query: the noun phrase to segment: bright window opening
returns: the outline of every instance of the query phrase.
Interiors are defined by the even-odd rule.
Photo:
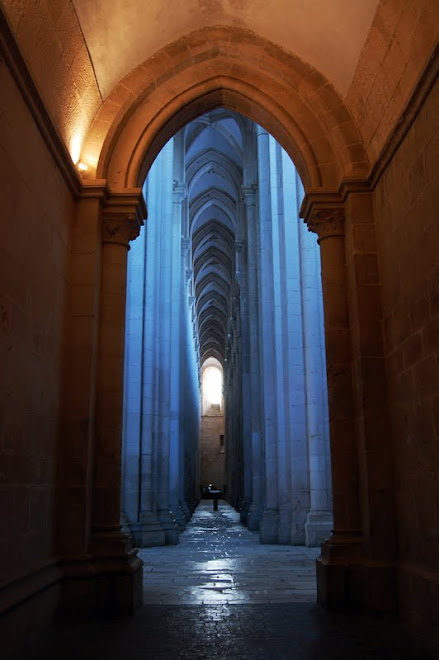
[[[203,375],[203,393],[206,406],[215,405],[220,405],[222,398],[222,374],[219,368],[212,366],[205,369]]]

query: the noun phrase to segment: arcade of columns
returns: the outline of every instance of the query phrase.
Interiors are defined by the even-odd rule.
[[[128,261],[123,482],[123,520],[138,546],[178,543],[178,536],[196,505],[204,475],[199,470],[200,367],[210,358],[218,360],[224,370],[226,497],[241,513],[241,519],[253,530],[259,530],[261,542],[317,545],[331,534],[332,522],[326,384],[319,255],[315,238],[297,216],[302,193],[301,182],[289,157],[268,133],[249,120],[230,111],[217,110],[186,126],[166,145],[151,168],[145,188],[149,217],[146,228],[132,245]]]
[[[301,214],[311,230],[317,234],[320,247],[323,294],[333,500],[333,527],[331,535],[322,545],[322,553],[317,562],[319,603],[335,607],[358,601],[376,609],[391,609],[393,602],[393,571],[391,563],[394,540],[393,530],[389,528],[385,540],[370,519],[365,519],[363,510],[369,498],[377,513],[386,506],[386,492],[374,483],[373,476],[359,472],[357,447],[353,441],[354,404],[378,418],[385,404],[367,370],[371,349],[371,331],[353,332],[359,316],[378,294],[378,286],[358,265],[363,254],[370,254],[373,241],[371,195],[352,184],[336,193],[313,193],[306,195],[301,207]],[[130,242],[137,236],[147,214],[141,190],[113,193],[98,185],[86,183],[80,205],[74,244],[75,257],[80,259],[90,244],[101,245],[76,278],[95,286],[96,262],[101,262],[100,331],[98,336],[99,356],[97,371],[98,384],[96,401],[97,443],[94,448],[96,479],[94,487],[90,545],[94,551],[92,565],[79,547],[70,547],[71,554],[77,553],[82,559],[66,563],[64,590],[69,603],[76,601],[72,583],[89,577],[91,570],[102,577],[96,607],[123,612],[132,611],[141,601],[141,565],[129,536],[121,530],[120,516],[121,482],[116,476],[122,462],[122,448],[119,440],[122,434],[127,258]],[[376,445],[372,426],[362,437],[361,453]],[[89,481],[76,486],[76,497],[88,502],[91,495]],[[80,300],[71,302],[71,313],[85,311],[88,304],[95,305],[97,301]],[[376,576],[378,572],[381,585],[388,585],[379,591],[367,585],[367,575]],[[354,391],[353,382],[363,370],[363,389]],[[385,458],[386,448],[373,449]],[[98,441],[105,430],[106,446]],[[367,279],[367,294],[361,278]],[[71,392],[74,397],[76,386],[72,383]]]
[[[265,3],[258,24],[252,3],[216,3],[220,22],[211,24],[200,2],[180,3],[189,21],[147,21],[144,4],[133,0],[114,14],[101,2],[103,20],[91,22],[91,11],[78,16],[79,1],[0,2],[3,243],[1,249],[2,439],[5,455],[2,608],[2,638],[26,652],[34,638],[57,614],[129,613],[142,604],[142,564],[133,545],[175,542],[199,496],[198,456],[199,370],[213,358],[223,365],[227,418],[227,496],[263,541],[309,542],[313,530],[331,529],[317,561],[318,602],[328,608],[395,612],[426,640],[436,640],[439,595],[437,464],[438,405],[437,116],[439,83],[438,4],[433,0],[371,0],[363,5],[370,17],[327,7],[300,26],[292,12],[287,17],[299,35],[311,34],[300,47],[282,12]],[[324,446],[290,425],[293,419],[311,431],[322,416],[317,407],[303,407],[300,395],[310,402],[325,378],[312,379],[319,353],[313,350],[312,297],[295,292],[317,264],[294,251],[308,239],[320,253],[330,453],[332,527],[328,523],[328,475],[318,469]],[[240,112],[265,129],[244,130],[238,115],[224,123],[232,134],[198,179],[193,173],[206,154],[191,150],[206,113]],[[275,137],[293,160],[305,188],[297,225],[283,223],[282,212],[290,201],[296,209],[302,196],[298,180],[286,175],[290,166],[265,130]],[[159,162],[173,177],[166,196],[151,187]],[[139,37],[118,44],[125,25],[137,23]],[[160,244],[171,246],[162,259],[181,266],[159,273]],[[301,314],[300,352],[288,342],[300,325]],[[144,21],[131,21],[129,6],[137,5]],[[178,235],[162,232],[159,214]],[[218,175],[226,161],[234,179]],[[170,380],[153,366],[170,365]],[[202,187],[216,199],[203,203]],[[346,25],[342,39],[333,39],[339,26]],[[283,249],[263,253],[262,243]],[[142,295],[154,314],[145,315]],[[166,157],[158,153],[173,138]],[[179,290],[180,310],[172,304]],[[279,383],[287,388],[281,401]]]

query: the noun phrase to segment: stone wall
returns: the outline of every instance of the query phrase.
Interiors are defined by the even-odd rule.
[[[222,490],[225,483],[225,464],[224,445],[220,441],[220,435],[224,436],[224,414],[217,410],[218,406],[211,406],[201,418],[200,447],[200,481],[202,485],[212,484]]]
[[[361,131],[365,146],[372,164],[379,155],[400,116],[419,78],[419,73],[425,66],[437,42],[439,19],[439,4],[434,0],[412,0],[405,2],[398,0],[388,0],[379,4],[374,20],[356,69],[355,75],[347,92],[346,101]]]
[[[37,593],[57,579],[53,548],[56,462],[56,447],[58,431],[60,370],[62,342],[66,260],[70,218],[73,212],[73,200],[27,107],[6,64],[2,60],[0,68],[0,160],[2,229],[0,247],[0,445],[2,470],[0,492],[1,516],[4,523],[0,541],[1,569],[0,610],[4,610],[18,599]],[[28,601],[36,607],[23,626],[8,626],[24,644],[30,643],[33,632],[55,604],[46,591],[43,598]],[[7,639],[6,631],[2,632],[2,640]],[[17,579],[22,580],[18,592]]]
[[[399,605],[402,614],[414,623],[428,627],[438,624],[439,600],[439,457],[439,265],[438,256],[439,234],[439,198],[437,177],[439,169],[439,129],[438,125],[439,85],[437,80],[423,107],[375,190],[375,212],[377,223],[379,264],[383,295],[383,316],[389,399],[394,443],[395,481],[399,557]]]
[[[101,103],[101,97],[88,49],[79,24],[73,3],[69,0],[42,0],[37,3],[12,0],[2,0],[2,7],[31,73],[53,122],[75,161],[79,158],[80,148],[90,123]]]

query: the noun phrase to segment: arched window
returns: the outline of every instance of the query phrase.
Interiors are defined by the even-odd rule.
[[[218,407],[221,410],[222,404],[223,376],[220,364],[217,360],[211,358],[204,363],[202,374],[202,407],[204,415],[212,406]]]

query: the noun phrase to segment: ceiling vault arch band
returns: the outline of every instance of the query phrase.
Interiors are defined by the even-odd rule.
[[[107,179],[108,185],[114,189],[138,187],[142,184],[155,157],[167,141],[190,121],[211,110],[222,108],[236,111],[261,125],[277,139],[295,163],[307,191],[320,188],[336,189],[344,178],[360,178],[368,175],[369,163],[360,135],[350,114],[336,90],[321,73],[295,55],[287,52],[249,31],[238,28],[207,28],[193,32],[167,47],[128,74],[112,91],[97,114],[84,145],[81,158],[92,165],[88,176]]]
[[[239,232],[241,187],[243,183],[245,130],[254,131],[254,125],[236,113],[222,109],[217,109],[195,119],[182,129],[183,140],[177,135],[177,141],[184,146],[184,183],[188,192],[188,229],[192,247],[192,269],[201,363],[214,356],[223,366],[226,352],[229,318],[231,314],[233,297],[237,287],[235,276],[235,241]]]

